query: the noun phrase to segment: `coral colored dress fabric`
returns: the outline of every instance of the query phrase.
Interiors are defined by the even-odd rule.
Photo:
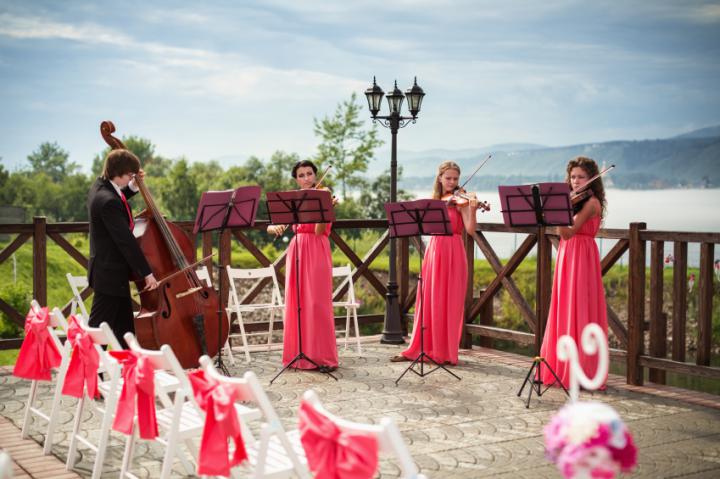
[[[411,360],[415,359],[421,352],[419,327],[421,315],[425,327],[423,340],[425,353],[440,364],[447,362],[457,365],[459,344],[464,320],[464,305],[467,281],[467,260],[462,235],[464,228],[461,215],[456,208],[447,208],[452,227],[453,236],[432,236],[425,253],[422,268],[422,294],[418,294],[416,302],[412,342],[402,355]]]
[[[581,333],[587,324],[594,323],[599,324],[607,336],[607,321],[605,296],[603,287],[599,252],[594,238],[600,226],[601,219],[598,215],[587,220],[576,234],[568,240],[561,240],[558,251],[552,291],[552,295],[548,319],[541,349],[541,354],[556,373],[565,387],[569,386],[569,363],[558,361],[556,348],[558,339],[565,334],[571,336],[578,346],[579,359],[585,373],[590,378],[594,377],[597,367],[597,355],[585,355],[580,345]],[[548,368],[542,368],[541,380],[547,385],[555,380]]]
[[[288,365],[298,353],[298,339],[296,275],[299,275],[299,293],[301,310],[302,344],[303,353],[319,365],[337,367],[338,360],[332,301],[332,261],[329,240],[330,224],[323,235],[315,235],[315,224],[302,224],[293,226],[295,234],[289,245],[286,263],[284,336],[283,341],[283,365]],[[315,365],[305,360],[298,360],[292,367],[302,369],[314,369]],[[295,256],[299,256],[299,270],[296,271]]]

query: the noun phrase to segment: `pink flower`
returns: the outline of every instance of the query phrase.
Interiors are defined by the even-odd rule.
[[[602,479],[610,479],[615,477],[621,472],[631,472],[637,462],[637,451],[631,435],[615,410],[606,404],[595,402],[580,402],[567,405],[555,414],[544,430],[546,457],[557,465],[558,469],[564,478],[587,477]]]
[[[614,460],[619,463],[623,472],[630,472],[637,465],[637,448],[634,443],[632,436],[626,429],[624,433],[626,441],[625,447],[621,449],[617,448],[610,448]]]

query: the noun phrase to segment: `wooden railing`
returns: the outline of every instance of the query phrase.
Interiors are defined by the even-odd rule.
[[[626,321],[608,304],[607,314],[610,328],[620,347],[611,351],[612,357],[625,361],[628,384],[642,385],[644,368],[649,368],[649,379],[664,384],[666,372],[720,379],[720,368],[711,366],[714,282],[713,265],[715,244],[720,243],[720,233],[697,233],[647,230],[645,223],[632,223],[628,229],[601,229],[597,237],[618,241],[600,261],[603,276],[627,253],[628,257],[627,280],[628,287]],[[462,342],[464,347],[470,347],[473,343],[491,347],[494,339],[509,340],[522,345],[532,345],[539,351],[549,310],[552,284],[552,251],[560,242],[554,228],[510,227],[498,224],[480,223],[474,235],[465,237],[468,264],[473,265],[474,244],[478,246],[496,275],[479,291],[473,291],[473,267],[469,268],[465,307],[466,321]],[[32,224],[0,225],[0,234],[17,235],[0,253],[0,264],[6,260],[26,242],[32,240],[33,254],[33,295],[42,304],[47,304],[47,249],[48,237],[86,269],[89,260],[62,235],[70,233],[88,233],[88,223],[47,223],[44,217],[36,217]],[[331,239],[353,266],[353,279],[365,278],[374,293],[384,297],[387,292],[385,284],[370,266],[389,243],[386,220],[339,220],[334,223]],[[698,288],[697,333],[697,351],[694,364],[686,362],[688,243],[698,243],[700,247],[699,273],[696,283]],[[228,229],[219,240],[219,263],[222,268],[231,263],[231,244],[233,237],[263,266],[274,265],[280,282],[284,282],[285,253],[274,259],[268,258],[243,229]],[[416,239],[399,239],[398,244],[398,269],[399,301],[405,329],[414,304],[416,284],[412,280],[409,267],[410,243],[422,254],[425,246]],[[528,332],[500,328],[494,324],[493,301],[504,288],[527,325]],[[537,253],[534,307],[524,298],[512,275],[533,250]],[[668,316],[664,311],[663,290],[664,247],[666,242],[673,242],[672,321],[671,351],[668,355]],[[511,257],[503,264],[485,235],[487,233],[518,233],[528,235]],[[337,231],[374,229],[380,231],[379,239],[361,259]],[[191,222],[178,222],[202,249],[203,256],[210,255],[214,246],[210,232],[193,237]],[[19,326],[24,322],[24,315],[0,297],[0,309]],[[241,302],[251,302],[268,283],[260,282],[247,292]],[[384,314],[365,314],[359,318],[362,324],[381,323]],[[20,338],[0,341],[0,349],[17,348]],[[248,323],[248,331],[267,329],[267,322]],[[268,223],[258,222],[254,228],[263,231]],[[647,269],[646,248],[650,242],[650,261]],[[67,314],[70,308],[69,302],[62,307]],[[90,296],[91,290],[84,290],[83,297]],[[227,291],[221,291],[221,298],[227,298]],[[650,275],[648,288],[646,275],[648,270]]]

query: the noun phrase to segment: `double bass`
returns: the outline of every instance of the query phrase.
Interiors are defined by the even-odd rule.
[[[217,355],[227,339],[229,326],[226,313],[220,306],[218,296],[214,289],[205,285],[198,277],[193,266],[196,258],[196,250],[190,238],[180,227],[166,220],[158,209],[144,181],[136,175],[135,182],[148,208],[136,217],[133,233],[155,276],[159,281],[158,289],[143,291],[143,279],[137,278],[136,284],[140,294],[140,310],[134,320],[135,334],[140,345],[147,349],[158,349],[164,344],[171,346],[183,368],[197,367],[199,358],[202,354]],[[111,121],[102,121],[100,128],[102,137],[112,149],[125,149],[124,144],[111,134],[116,130]]]

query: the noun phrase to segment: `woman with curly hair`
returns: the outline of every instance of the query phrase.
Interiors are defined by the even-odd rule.
[[[589,185],[592,194],[574,206],[574,222],[572,226],[558,228],[561,239],[558,249],[549,314],[540,353],[556,373],[566,388],[569,383],[569,364],[558,360],[556,349],[558,339],[564,335],[569,335],[579,344],[582,331],[587,324],[594,323],[600,325],[607,337],[607,326],[606,307],[599,253],[595,238],[605,213],[606,203],[602,179],[598,178]],[[598,173],[598,166],[594,160],[584,157],[576,157],[568,163],[566,181],[573,191],[577,191]],[[585,355],[579,347],[579,360],[587,377],[594,377],[597,367],[597,355]],[[552,384],[555,380],[548,368],[542,368],[540,374],[540,379],[546,384]]]

